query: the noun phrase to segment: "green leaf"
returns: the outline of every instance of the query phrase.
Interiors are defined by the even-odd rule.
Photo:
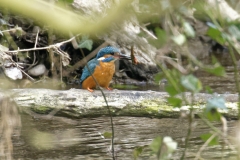
[[[157,48],[160,48],[161,47],[167,42],[168,38],[166,31],[163,30],[158,27],[154,29],[157,39],[153,39],[152,37],[148,38],[148,42]],[[142,33],[142,36],[145,37],[149,37],[149,35],[147,35],[144,33]],[[141,36],[140,34],[139,36]]]
[[[165,76],[163,72],[161,72],[157,73],[154,77],[154,81],[157,83],[159,83],[161,79],[163,79]]]
[[[177,142],[174,141],[171,137],[167,136],[163,138],[163,141],[165,145],[166,145],[168,150],[167,149],[167,153],[171,153],[177,149]]]
[[[182,99],[174,97],[168,97],[167,99],[168,103],[175,107],[180,107],[182,103]]]
[[[134,159],[137,159],[142,152],[143,151],[143,147],[136,147],[133,152]]]
[[[169,93],[168,94],[171,96],[174,96],[180,93],[171,85],[166,85],[165,87],[165,91]]]
[[[217,28],[210,27],[207,32],[206,34],[211,37],[211,38],[216,39],[216,37],[222,36],[221,35],[220,29],[219,31]]]
[[[214,40],[218,42],[218,43],[223,45],[224,44],[226,40],[225,41],[225,36],[223,36],[222,32],[218,29],[215,27],[210,27],[207,32],[206,34]]]
[[[181,79],[181,83],[183,87],[191,91],[196,93],[200,91],[201,89],[202,91],[202,85],[200,80],[194,76],[192,75],[188,75],[186,76],[182,76]]]
[[[212,56],[212,61],[213,67],[209,68],[211,67],[203,69],[207,72],[217,76],[225,76],[226,75],[225,68],[220,64],[216,58],[217,57]]]
[[[79,43],[79,48],[85,48],[89,50],[92,50],[93,41],[91,40],[87,40],[85,41],[80,44]]]
[[[151,144],[150,145],[151,150],[155,153],[159,153],[157,152],[159,151],[162,144],[162,137],[158,136],[159,137],[154,138]]]
[[[167,136],[163,138],[159,136],[155,138],[150,145],[151,150],[157,155],[157,159],[162,159],[160,160],[168,159],[172,152],[176,150],[177,148],[177,142],[173,141],[172,138]]]
[[[213,108],[210,110],[204,109],[204,114],[206,118],[210,121],[220,121],[221,115],[222,114],[218,112],[217,109]]]
[[[166,43],[168,38],[167,35],[166,31],[163,30],[158,27],[156,28],[155,29],[155,30],[158,40],[159,43],[163,45]]]
[[[111,138],[112,137],[112,133],[110,132],[104,132],[103,134],[104,138]]]
[[[186,40],[186,38],[183,34],[179,34],[179,35],[172,37],[172,39],[176,44],[180,46],[184,44]]]
[[[213,92],[210,86],[205,86],[206,93],[212,94]]]
[[[209,111],[213,109],[227,109],[226,104],[225,106],[225,101],[223,97],[215,97],[211,99],[208,99],[207,102],[206,107],[207,111]]]
[[[80,43],[78,47],[81,48],[85,48],[89,50],[92,50],[93,41],[90,39],[88,39],[88,36],[84,35],[86,36],[82,36],[82,41],[81,39]]]
[[[213,68],[206,68],[205,71],[214,75],[219,76],[225,76],[226,75],[225,68],[219,64],[220,65],[217,65]]]
[[[240,40],[240,31],[235,25],[231,25],[228,29],[229,33],[238,40]]]
[[[208,146],[219,145],[218,136],[215,136],[210,142],[209,144],[208,142]],[[199,137],[205,142],[213,135],[210,133],[206,133],[208,134],[203,134]]]
[[[184,22],[183,25],[184,30],[185,34],[189,37],[193,37],[191,38],[195,37],[195,32],[193,28],[188,22]]]

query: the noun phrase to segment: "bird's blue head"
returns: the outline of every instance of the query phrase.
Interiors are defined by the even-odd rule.
[[[107,46],[107,47],[100,49],[96,57],[97,59],[104,56],[104,55],[108,54],[112,54],[113,55],[115,53],[120,53],[120,50],[117,48],[111,46]]]

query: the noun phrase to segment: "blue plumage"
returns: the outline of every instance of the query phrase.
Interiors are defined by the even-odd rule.
[[[96,57],[97,58],[95,58],[91,60],[87,63],[88,67],[86,66],[84,67],[80,80],[80,84],[82,84],[82,82],[90,76],[94,71],[97,65],[99,65],[99,61],[98,58],[100,58],[107,54],[112,54],[116,52],[120,53],[120,50],[117,48],[111,46],[107,46],[107,47],[100,49]],[[102,60],[104,62],[109,62],[115,59],[113,58],[115,57],[109,57]],[[90,69],[90,73],[89,71]]]
[[[97,65],[99,65],[99,60],[97,58],[93,58],[95,59],[90,60],[84,68],[80,79],[80,84],[88,77],[93,73],[95,68],[96,68]],[[90,69],[90,73],[89,71]]]
[[[96,58],[98,58],[102,57],[106,54],[112,54],[118,52],[116,53],[120,53],[120,50],[117,48],[111,46],[107,46],[107,47],[100,49],[98,53]]]

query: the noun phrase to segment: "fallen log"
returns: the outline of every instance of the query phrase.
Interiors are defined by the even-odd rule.
[[[100,91],[96,90],[92,93],[86,90],[75,89],[65,90],[36,89],[35,89],[15,89],[11,90],[1,92],[7,94],[13,98],[19,107],[24,108],[30,109],[37,113],[47,114],[53,110],[57,111],[55,115],[75,118],[88,117],[95,117],[99,116],[108,115],[108,111],[106,105],[106,103]],[[166,117],[170,117],[175,118],[180,116],[180,111],[189,111],[189,106],[185,105],[180,108],[175,108],[168,104],[166,100],[168,96],[167,92],[145,91],[130,91],[118,90],[108,91],[104,90],[104,92],[107,102],[110,107],[113,116],[135,116],[156,117],[161,118]],[[230,94],[212,95],[203,93],[199,93],[194,96],[194,106],[195,113],[201,112],[205,104],[207,99],[216,96],[224,96],[228,110],[223,112],[227,116],[232,118],[236,118],[238,114],[237,104],[238,100],[237,94]],[[190,103],[190,93],[186,93],[186,96]]]

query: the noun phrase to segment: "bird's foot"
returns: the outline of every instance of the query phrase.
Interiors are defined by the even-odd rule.
[[[93,90],[89,88],[87,88],[88,91],[93,92]]]
[[[107,90],[112,91],[113,89],[114,88],[106,87]]]

